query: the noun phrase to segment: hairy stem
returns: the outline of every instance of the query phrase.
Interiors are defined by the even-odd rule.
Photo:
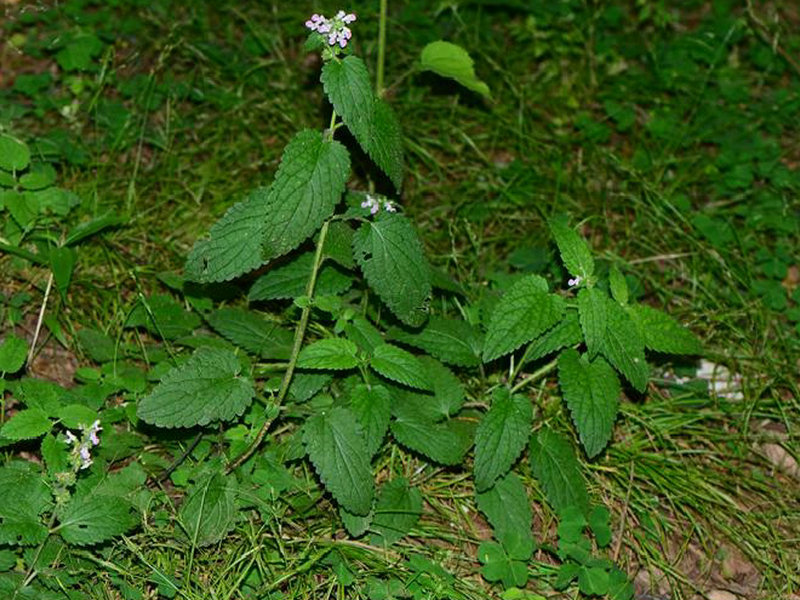
[[[556,368],[557,364],[557,360],[549,362],[533,373],[524,378],[518,383],[511,388],[511,394],[515,393],[527,385],[540,379]]]
[[[378,59],[376,79],[376,96],[382,97],[384,89],[385,56],[386,42],[386,32],[388,5],[388,0],[380,0],[379,28],[378,47]]]
[[[288,391],[297,362],[312,308],[312,299],[318,273],[323,261],[322,252],[330,221],[325,221],[321,227],[317,243],[313,265],[306,289],[306,295],[308,302],[302,310],[301,317],[296,329],[291,354],[275,402],[279,408],[282,404]],[[248,448],[226,468],[226,473],[230,473],[248,460],[261,444],[275,418],[265,421],[255,438]]]

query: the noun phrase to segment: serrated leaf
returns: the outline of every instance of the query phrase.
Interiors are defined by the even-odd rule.
[[[399,192],[402,185],[403,165],[402,137],[397,119],[388,104],[375,97],[371,87],[368,71],[362,59],[352,55],[340,60],[327,61],[322,70],[321,80],[324,90],[335,110],[364,150],[388,177]]]
[[[534,542],[532,534],[532,509],[524,485],[514,473],[508,473],[487,490],[476,494],[478,508],[485,514],[493,528],[495,537],[513,558],[519,560],[528,560],[534,548]]]
[[[408,481],[401,477],[392,480],[384,484],[379,491],[375,507],[372,528],[375,532],[371,539],[373,545],[381,547],[391,545],[409,533],[419,519],[422,512],[422,495],[417,488],[410,487]]]
[[[141,301],[129,315],[125,323],[125,327],[144,327],[150,332],[169,340],[173,340],[190,333],[200,325],[201,321],[198,315],[186,309],[168,294],[155,294],[145,301]]]
[[[357,315],[347,322],[344,327],[344,331],[347,337],[356,343],[361,349],[367,353],[372,353],[374,349],[383,344],[384,340],[380,331],[365,318]]]
[[[27,145],[13,137],[6,135],[0,135],[0,168],[9,171],[19,171],[23,170],[29,165],[31,156]]]
[[[265,259],[272,259],[293,250],[314,233],[333,212],[340,200],[350,173],[349,154],[343,145],[338,142],[324,139],[323,134],[317,131],[303,130],[296,134],[284,150],[282,160],[269,194],[269,204],[264,227],[263,247]]]
[[[549,226],[558,248],[563,263],[569,273],[574,277],[586,280],[592,277],[594,273],[594,262],[591,252],[587,243],[575,230],[568,226],[565,218],[554,218],[549,221]]]
[[[569,506],[577,506],[585,512],[588,508],[588,495],[578,462],[572,446],[569,441],[559,434],[548,428],[544,428],[531,438],[530,449],[530,459],[532,472],[540,484],[550,504],[556,511],[560,511]]]
[[[63,509],[59,511],[59,525],[58,530],[61,536],[66,542],[76,545],[90,545],[100,543],[127,532],[138,522],[138,518],[133,514],[131,505],[121,497],[98,494],[93,494],[81,497],[73,496]]]
[[[531,343],[525,353],[526,363],[538,360],[562,348],[574,345],[580,343],[583,339],[583,334],[581,329],[577,312],[573,311],[567,311],[563,319],[557,324]]]
[[[561,320],[564,312],[564,302],[561,297],[548,293],[546,280],[537,275],[530,275],[521,279],[508,290],[495,307],[490,320],[483,351],[484,362],[488,362],[515,350],[525,343],[534,339]]]
[[[606,306],[607,325],[601,348],[601,353],[631,384],[636,390],[643,392],[646,388],[649,376],[649,370],[644,353],[644,342],[635,324],[623,308],[608,298]]]
[[[63,472],[68,468],[68,446],[62,441],[58,441],[52,434],[48,434],[42,439],[41,446],[41,454],[49,476],[54,477],[56,473]]]
[[[210,229],[208,237],[196,242],[190,253],[185,266],[186,275],[189,280],[205,283],[227,281],[260,267],[265,262],[262,246],[270,197],[269,188],[258,188],[248,194],[243,201],[233,205]]]
[[[255,392],[252,380],[248,377],[240,374],[241,366],[238,357],[230,350],[207,347],[199,349],[184,363],[168,372],[150,394],[140,401],[137,412],[138,417],[148,423],[167,428],[205,425],[218,420],[227,421],[241,415],[253,399]]]
[[[353,514],[348,512],[340,505],[339,508],[339,514],[343,524],[349,535],[356,538],[362,536],[369,528],[372,522],[373,516],[373,512],[370,512],[366,515],[362,516]]]
[[[691,331],[683,326],[666,313],[646,305],[633,305],[628,308],[628,313],[633,320],[642,336],[646,348],[662,353],[685,355],[698,355],[702,353],[702,346],[700,342]]]
[[[313,415],[306,422],[303,428],[303,439],[308,455],[323,483],[339,504],[352,514],[363,516],[368,514],[371,509],[374,492],[374,485],[370,464],[370,456],[361,429],[355,416],[350,410],[342,407],[336,407],[325,413]]]
[[[270,270],[255,281],[248,292],[248,300],[252,302],[279,299],[296,298],[305,294],[314,261],[314,252],[308,252],[298,256],[286,264]],[[348,289],[352,283],[352,279],[334,266],[325,264],[320,268],[315,285],[314,292],[315,296],[334,295],[340,294]]]
[[[352,249],[352,240],[355,232],[348,223],[341,221],[332,221],[329,226],[323,249],[323,256],[332,260],[347,269],[351,269],[355,267],[355,262]]]
[[[472,445],[472,438],[468,429],[456,421],[448,421],[444,423],[436,423],[420,419],[416,419],[409,415],[402,415],[392,422],[390,426],[392,434],[399,443],[417,452],[438,463],[446,465],[457,465],[462,462],[466,453]]]
[[[39,517],[50,505],[51,494],[40,473],[23,466],[0,467],[0,537],[0,544],[15,545],[34,545],[42,542],[47,538],[48,530]]]
[[[480,362],[481,350],[483,346],[483,337],[477,329],[465,321],[431,316],[425,326],[418,332],[412,333],[399,328],[394,328],[389,331],[389,339],[398,341],[423,350],[445,363],[461,366],[477,366]]]
[[[567,349],[562,352],[558,359],[559,383],[565,400],[569,408],[583,446],[588,457],[592,458],[603,450],[611,437],[617,414],[618,402],[621,391],[620,382],[615,372],[600,356],[591,362],[581,357],[575,349]]]
[[[422,69],[432,71],[443,77],[453,79],[466,88],[488,98],[492,98],[488,85],[479,79],[474,72],[474,63],[468,52],[461,46],[441,40],[432,42],[426,45],[421,52],[420,61]]]
[[[432,389],[431,383],[424,375],[423,367],[416,357],[408,352],[390,344],[384,343],[375,348],[369,362],[371,368],[383,376],[393,381],[419,389],[428,390]]]
[[[391,399],[388,391],[384,386],[376,385],[358,384],[352,391],[350,395],[350,408],[358,420],[363,432],[368,454],[371,458],[379,448],[387,432],[390,418],[390,405]]]
[[[604,337],[606,328],[606,306],[608,302],[608,298],[602,290],[594,288],[580,288],[577,297],[577,301],[580,323],[589,356],[591,359],[598,353]]]
[[[86,328],[77,332],[77,336],[80,346],[89,356],[94,361],[100,363],[108,362],[114,359],[115,353],[115,346],[114,342],[109,336],[98,330]]]
[[[293,342],[293,334],[289,331],[282,328],[275,322],[269,321],[252,311],[235,308],[221,308],[207,316],[208,323],[216,331],[231,342],[251,353],[266,359],[285,360],[289,358]]]
[[[431,383],[434,397],[432,402],[432,406],[436,412],[437,417],[446,418],[458,412],[464,401],[464,388],[459,378],[449,369],[435,359],[428,356],[419,356],[418,360],[422,367],[422,372],[427,381]]]
[[[358,348],[352,341],[342,338],[327,338],[312,343],[303,348],[299,355],[297,364],[298,368],[317,369],[327,369],[342,370],[354,368],[360,363],[357,357]]]
[[[362,223],[353,240],[353,247],[356,260],[363,272],[368,284],[399,319],[410,326],[419,326],[427,319],[425,304],[431,291],[429,269],[423,252],[421,243],[411,223],[403,215],[381,212],[374,221]]]
[[[20,440],[37,438],[49,432],[52,426],[52,423],[45,412],[37,408],[32,408],[19,411],[12,416],[0,429],[0,436],[12,440]]]
[[[531,403],[525,396],[516,395],[512,396],[506,388],[498,388],[494,393],[491,407],[478,426],[475,437],[475,453],[474,470],[475,488],[480,492],[492,486],[496,479],[507,472],[521,453],[529,436],[533,415]]]
[[[198,482],[188,494],[180,510],[179,516],[185,532],[192,543],[201,546],[212,544],[222,539],[234,526],[237,511],[235,503],[236,491],[222,474],[216,473]]]
[[[11,333],[8,333],[0,346],[0,374],[12,374],[21,369],[25,362],[28,350],[27,342],[23,339]]]
[[[609,284],[612,296],[620,305],[627,305],[629,298],[629,292],[627,283],[624,276],[616,265],[611,267],[609,274]]]
[[[310,399],[320,391],[325,386],[332,381],[332,375],[325,373],[313,373],[295,372],[288,390],[288,395],[294,402],[301,403]]]

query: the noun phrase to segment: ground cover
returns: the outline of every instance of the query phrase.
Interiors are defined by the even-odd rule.
[[[113,2],[69,1],[56,4],[5,3],[0,61],[0,375],[3,465],[0,474],[0,589],[6,598],[519,598],[605,596],[613,598],[793,598],[799,593],[797,424],[800,329],[798,122],[800,91],[798,16],[791,3],[529,2],[391,3],[382,47],[378,4]],[[286,226],[248,268],[226,258],[219,220],[236,201],[251,208],[295,198],[287,172],[300,142],[319,146],[304,197],[337,204],[335,220]],[[357,102],[332,83],[338,58],[322,61],[303,24],[315,10],[332,16],[339,7],[357,13],[350,50],[364,61],[367,92]],[[455,71],[424,47],[443,39],[467,49],[476,69]],[[386,104],[403,128],[397,142],[371,142],[370,118]],[[238,241],[255,219],[232,217]],[[306,318],[303,351],[294,352],[293,335]],[[394,262],[382,239],[414,257]],[[333,133],[329,99],[342,123]],[[404,150],[404,172],[392,150]],[[281,379],[297,366],[291,387]]]

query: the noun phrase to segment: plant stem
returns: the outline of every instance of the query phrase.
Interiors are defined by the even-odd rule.
[[[317,277],[323,259],[322,252],[330,221],[325,221],[321,227],[317,243],[313,265],[306,289],[306,295],[308,302],[302,310],[300,320],[296,329],[292,350],[279,390],[276,400],[277,407],[281,406],[287,393],[296,365],[312,308],[312,300]],[[248,460],[261,444],[274,419],[267,419],[260,429],[250,446],[226,468],[226,473],[230,473]]]
[[[557,360],[552,360],[530,375],[524,378],[517,384],[511,388],[511,394],[515,393],[528,384],[542,378],[554,369],[557,365]]]
[[[376,96],[382,97],[384,89],[385,52],[386,46],[386,32],[388,5],[388,0],[380,0],[379,28],[378,47],[378,58],[376,80]]]

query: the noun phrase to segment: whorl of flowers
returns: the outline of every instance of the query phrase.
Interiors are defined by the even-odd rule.
[[[72,446],[72,448],[70,456],[73,464],[77,470],[88,468],[92,463],[90,449],[100,444],[98,433],[103,429],[100,425],[100,421],[97,420],[89,426],[80,425],[81,433],[80,438],[70,431],[66,432],[65,444]]]
[[[366,199],[361,203],[361,207],[370,210],[370,214],[375,215],[383,208],[384,211],[389,212],[396,212],[396,208],[392,202],[388,200],[382,200],[366,193]]]
[[[315,31],[326,37],[327,41],[330,46],[338,45],[342,49],[346,47],[348,42],[352,36],[352,30],[347,26],[356,20],[356,15],[352,13],[347,14],[341,9],[333,18],[329,19],[319,14],[314,14],[305,22],[305,26],[312,31]]]

